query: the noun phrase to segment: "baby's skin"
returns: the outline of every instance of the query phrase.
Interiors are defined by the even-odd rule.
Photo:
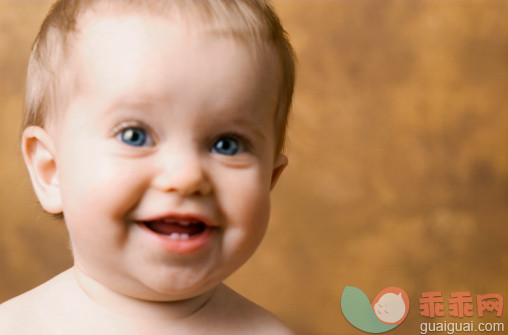
[[[293,332],[275,316],[236,293],[222,284],[204,295],[186,300],[170,303],[132,300],[114,292],[107,292],[101,286],[87,278],[79,278],[75,269],[69,269],[46,283],[0,306],[0,333],[22,335],[52,335],[129,334],[256,334],[293,334]],[[82,280],[89,283],[82,283],[90,288],[86,293],[81,286]]]
[[[0,334],[74,335],[107,334],[292,334],[290,330],[272,314],[227,288],[222,282],[251,256],[263,238],[269,219],[270,192],[287,163],[286,156],[277,152],[275,117],[280,80],[277,59],[269,50],[254,54],[244,41],[203,30],[176,20],[171,22],[147,15],[101,13],[87,16],[81,24],[63,78],[68,81],[61,87],[63,99],[56,101],[57,115],[49,116],[45,127],[30,126],[23,132],[23,154],[38,198],[47,213],[64,213],[74,258],[74,266],[46,283],[0,306]]]

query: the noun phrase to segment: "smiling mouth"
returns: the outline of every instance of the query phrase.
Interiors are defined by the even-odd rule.
[[[180,219],[161,219],[159,220],[140,222],[142,224],[146,227],[153,232],[157,234],[162,235],[167,238],[174,240],[187,240],[192,239],[198,237],[206,231],[208,227],[204,222],[196,220]]]
[[[221,228],[208,218],[200,215],[188,214],[171,214],[163,216],[155,217],[150,219],[134,221],[140,229],[141,236],[145,236],[151,243],[172,254],[177,255],[188,255],[197,253],[205,250],[209,250],[220,235]]]

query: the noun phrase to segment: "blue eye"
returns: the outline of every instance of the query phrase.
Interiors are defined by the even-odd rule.
[[[226,155],[230,156],[235,155],[241,152],[241,146],[238,140],[235,139],[230,137],[223,137],[221,138],[215,142],[212,148],[212,152],[224,155]]]
[[[146,132],[146,131],[140,128],[131,127],[123,130],[118,134],[120,140],[126,144],[132,146],[144,146],[150,144],[150,138]]]

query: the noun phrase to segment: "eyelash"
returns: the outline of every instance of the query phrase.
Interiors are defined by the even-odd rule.
[[[250,141],[243,136],[239,135],[235,133],[224,133],[217,136],[211,141],[210,150],[211,151],[216,143],[220,140],[226,138],[230,138],[235,140],[239,143],[241,150],[240,154],[241,153],[249,152],[252,151],[252,145]]]
[[[155,141],[149,128],[149,127],[145,126],[143,123],[135,121],[127,121],[129,122],[124,122],[115,127],[112,132],[117,139],[123,143],[127,145],[129,145],[122,140],[121,136],[123,132],[129,129],[138,129],[143,131],[147,134],[146,135],[150,142],[148,146],[151,146],[153,145]],[[139,147],[147,146],[148,145],[140,145]]]
[[[136,121],[128,121],[120,124],[114,128],[112,132],[116,138],[123,142],[119,137],[120,137],[123,131],[133,128],[134,129],[140,129],[146,132],[147,136],[151,139],[151,145],[153,145],[155,141],[152,135],[153,132],[144,123]],[[226,138],[230,138],[236,140],[239,144],[241,149],[241,153],[249,152],[252,151],[252,145],[250,141],[243,136],[233,132],[229,132],[218,135],[214,138],[209,146],[209,151],[211,152],[215,144],[220,140]]]

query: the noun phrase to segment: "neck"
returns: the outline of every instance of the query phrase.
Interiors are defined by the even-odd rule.
[[[222,285],[200,295],[188,299],[175,301],[166,301],[162,302],[137,299],[120,293],[110,289],[99,282],[91,278],[76,267],[72,267],[72,271],[77,284],[82,292],[95,304],[109,312],[120,316],[145,320],[160,320],[166,322],[182,321],[195,315],[207,305],[213,297],[215,293]]]

